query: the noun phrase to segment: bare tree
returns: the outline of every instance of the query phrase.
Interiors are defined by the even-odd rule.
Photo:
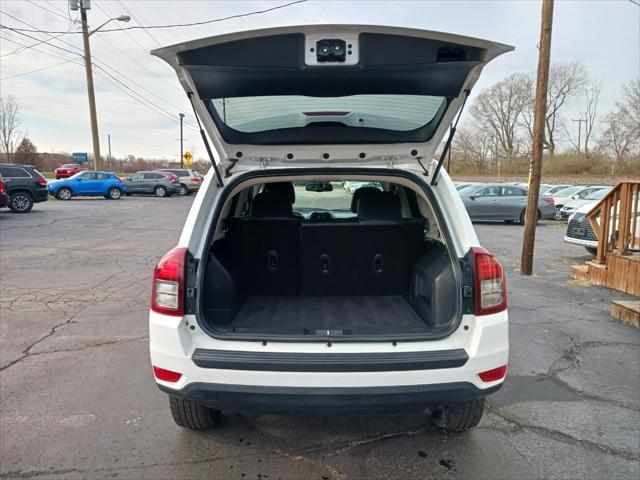
[[[544,147],[548,152],[550,156],[554,155],[556,148],[559,133],[567,130],[561,116],[563,109],[569,101],[578,95],[583,91],[588,81],[588,74],[587,70],[582,62],[573,61],[553,64],[549,74],[549,82],[547,104],[547,111],[545,117],[545,130]],[[533,101],[535,94],[533,87],[534,83],[531,76],[530,81],[529,100],[527,108],[523,109],[522,122],[531,134],[533,123]]]
[[[511,159],[518,154],[522,144],[520,117],[528,104],[529,86],[529,79],[527,75],[522,73],[515,73],[485,90],[480,93],[470,110],[479,128],[483,131],[485,136],[492,137],[496,139],[501,151],[507,159]]]
[[[605,129],[599,141],[600,147],[614,156],[616,163],[620,164],[630,160],[635,161],[640,167],[640,76],[623,87],[623,99],[617,102],[615,109],[606,116],[604,123]]]
[[[23,136],[19,129],[23,120],[21,114],[21,105],[17,98],[11,94],[6,97],[0,97],[0,147],[5,154],[8,160],[11,161],[13,154],[20,143]]]
[[[586,119],[585,127],[584,150],[586,155],[589,155],[589,143],[592,137],[597,121],[598,107],[602,86],[602,81],[597,81],[593,80],[589,86],[584,90],[585,102],[585,121]]]
[[[463,126],[458,128],[455,141],[452,145],[452,153],[454,170],[469,171],[481,173],[485,173],[489,170],[491,154],[491,138],[482,131]]]

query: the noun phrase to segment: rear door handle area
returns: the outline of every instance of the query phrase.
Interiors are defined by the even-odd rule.
[[[373,260],[373,271],[376,273],[382,273],[384,267],[384,263],[383,254],[375,254]]]
[[[267,252],[267,269],[269,272],[273,272],[277,271],[278,265],[278,258],[277,253],[275,250],[271,250]]]
[[[327,254],[323,254],[320,256],[321,264],[321,273],[324,274],[328,274],[330,271],[330,264],[329,255]]]

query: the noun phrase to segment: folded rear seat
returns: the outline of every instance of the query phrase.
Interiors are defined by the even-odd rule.
[[[229,218],[227,222],[228,238],[234,256],[240,263],[243,290],[250,295],[300,295],[300,236],[299,232],[301,219],[293,216],[291,204],[287,196],[274,192],[264,192],[257,195],[253,202],[251,216]]]
[[[423,252],[424,234],[424,222],[417,220],[403,221],[399,198],[390,192],[363,192],[358,203],[358,222],[304,222],[300,227],[300,244],[302,296],[395,295],[407,293],[413,267]]]

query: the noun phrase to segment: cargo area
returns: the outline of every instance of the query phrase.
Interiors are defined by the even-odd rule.
[[[353,189],[337,184],[327,189],[283,183],[259,186],[234,200],[208,255],[202,291],[202,320],[215,335],[317,336],[339,338],[422,335],[450,328],[454,321],[458,297],[453,264],[443,243],[435,239],[434,223],[419,215],[418,198],[409,189],[393,185],[364,186]]]

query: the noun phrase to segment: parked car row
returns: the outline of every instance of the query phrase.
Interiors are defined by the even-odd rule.
[[[456,187],[472,220],[502,220],[506,222],[518,221],[523,224],[525,215],[528,192],[528,187],[526,183],[499,183],[457,182]],[[602,185],[561,185],[541,184],[540,189],[540,197],[538,205],[538,219],[545,219],[568,220],[571,215],[583,205],[603,198],[613,187]]]
[[[114,172],[100,171],[92,171],[77,164],[65,164],[55,170],[56,181],[49,181],[32,166],[17,164],[0,163],[0,208],[8,207],[15,213],[28,213],[35,203],[46,201],[50,195],[60,200],[66,201],[78,196],[103,196],[108,199],[115,200],[135,194],[150,194],[160,197],[168,197],[172,195],[187,195],[198,190],[204,178],[200,173],[190,169],[162,169],[137,172],[125,178],[119,178]]]

